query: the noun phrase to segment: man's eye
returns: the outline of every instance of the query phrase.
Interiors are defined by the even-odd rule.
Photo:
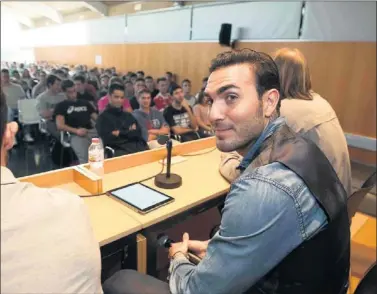
[[[228,94],[226,97],[227,102],[232,102],[238,98],[238,96],[233,94]]]

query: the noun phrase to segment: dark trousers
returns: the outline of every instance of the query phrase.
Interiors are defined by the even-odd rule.
[[[103,287],[104,294],[170,294],[169,284],[150,276],[145,275],[133,270],[121,270],[112,276],[104,282]]]

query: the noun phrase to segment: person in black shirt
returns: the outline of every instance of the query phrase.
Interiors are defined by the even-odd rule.
[[[98,133],[106,146],[112,147],[115,151],[115,156],[119,156],[138,152],[148,150],[149,148],[142,136],[141,129],[133,115],[127,112],[124,112],[122,108],[124,101],[124,94],[125,90],[123,85],[117,84],[112,84],[109,88],[109,103],[104,111],[99,115],[96,126]]]
[[[79,160],[80,164],[88,162],[88,149],[91,143],[91,139],[98,136],[97,135],[96,129],[93,128],[92,121],[97,119],[97,115],[94,108],[89,101],[77,99],[77,94],[75,84],[70,80],[64,80],[60,86],[67,97],[67,99],[57,104],[54,111],[55,120],[58,130],[69,132],[71,135],[71,139],[70,143]]]
[[[96,109],[96,100],[94,96],[89,92],[86,89],[86,81],[85,77],[81,75],[78,75],[73,78],[75,84],[77,95],[77,99],[84,100],[85,100],[91,103],[94,109]]]
[[[153,103],[153,98],[160,92],[158,91],[160,90],[156,89],[154,81],[152,76],[147,76],[145,79],[145,83],[147,88],[151,93],[152,102],[150,103]]]
[[[140,108],[139,102],[138,101],[137,96],[139,92],[146,89],[146,84],[144,79],[143,78],[139,78],[135,81],[134,86],[134,96],[130,99],[130,103],[133,110],[136,110]],[[150,107],[154,106],[154,103],[152,98]]]
[[[166,121],[169,124],[172,135],[175,135],[179,141],[184,142],[194,140],[200,138],[197,132],[198,125],[195,117],[192,110],[184,96],[183,89],[177,85],[171,89],[170,93],[173,98],[172,104],[167,107],[164,111],[163,114]]]

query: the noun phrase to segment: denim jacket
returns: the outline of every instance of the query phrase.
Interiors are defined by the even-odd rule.
[[[179,294],[242,293],[253,286],[277,265],[291,252],[303,242],[311,238],[327,224],[327,219],[325,213],[302,180],[294,172],[277,162],[244,171],[257,155],[263,142],[274,133],[277,127],[285,123],[284,118],[279,118],[269,124],[244,158],[239,167],[243,172],[239,178],[232,183],[230,191],[226,198],[219,231],[209,242],[206,255],[197,267],[184,258],[175,259],[171,262],[169,279],[170,289],[173,294]]]

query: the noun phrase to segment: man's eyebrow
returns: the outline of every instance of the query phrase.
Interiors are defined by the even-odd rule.
[[[231,84],[227,85],[221,87],[216,91],[218,95],[219,95],[232,88],[240,89],[239,88],[239,87],[235,85]]]

